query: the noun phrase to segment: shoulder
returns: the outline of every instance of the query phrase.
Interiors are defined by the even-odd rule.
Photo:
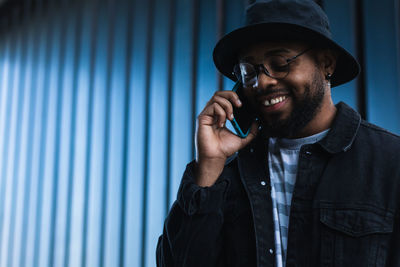
[[[398,164],[400,161],[400,136],[373,124],[365,121],[361,121],[358,132],[353,144],[350,154],[352,163],[358,160],[368,171],[379,170],[379,173],[384,174],[389,177],[392,177],[391,180],[396,179],[400,182],[400,165]]]
[[[361,120],[361,122],[360,126],[363,130],[368,131],[375,134],[384,136],[388,138],[392,138],[400,142],[400,136],[385,129],[381,127],[364,120]]]
[[[370,147],[375,148],[380,150],[391,151],[395,152],[399,154],[398,152],[400,148],[400,136],[387,130],[369,122],[362,120],[360,126],[358,133],[358,139]]]

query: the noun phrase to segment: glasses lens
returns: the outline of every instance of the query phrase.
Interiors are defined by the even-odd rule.
[[[278,56],[273,56],[267,57],[264,61],[264,66],[267,70],[269,72],[269,76],[280,79],[281,78],[285,78],[288,73],[289,69],[289,65],[285,57],[276,55]]]
[[[247,87],[251,86],[256,83],[257,79],[257,73],[253,65],[246,63],[240,63],[235,65],[234,70],[235,75],[237,79],[241,81],[244,86]]]

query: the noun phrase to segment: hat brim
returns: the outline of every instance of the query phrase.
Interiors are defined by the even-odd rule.
[[[266,41],[304,41],[311,44],[334,49],[338,52],[336,67],[331,79],[331,86],[334,87],[347,82],[355,78],[360,71],[360,67],[356,59],[347,51],[331,39],[316,31],[301,26],[296,24],[284,23],[260,23],[247,26],[234,30],[223,37],[216,45],[213,52],[213,57],[215,65],[220,72],[235,82],[236,78],[232,73],[234,65],[237,63],[239,52],[244,48],[255,43]]]

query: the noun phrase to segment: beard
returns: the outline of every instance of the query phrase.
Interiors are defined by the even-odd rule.
[[[274,114],[269,115],[268,118],[261,121],[265,135],[269,137],[292,138],[298,134],[316,115],[320,109],[325,94],[324,85],[324,78],[315,73],[312,81],[310,85],[306,87],[302,98],[296,97],[292,93],[293,109],[289,117],[285,119],[281,119],[278,114],[274,115]],[[293,92],[294,89],[290,90]]]

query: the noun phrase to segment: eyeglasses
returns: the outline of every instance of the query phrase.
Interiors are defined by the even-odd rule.
[[[290,69],[289,64],[302,55],[312,49],[309,48],[292,57],[288,58],[281,55],[272,55],[265,58],[262,64],[256,65],[249,63],[245,62],[241,62],[235,65],[233,73],[239,81],[241,81],[244,87],[254,87],[258,85],[258,77],[261,71],[268,76],[272,78],[280,80],[285,78],[289,73]]]

